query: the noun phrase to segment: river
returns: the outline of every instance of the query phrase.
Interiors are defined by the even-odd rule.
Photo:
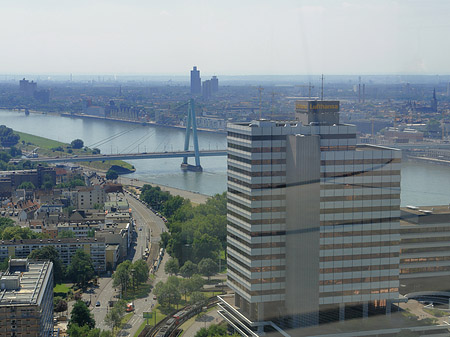
[[[183,150],[185,130],[158,126],[148,126],[104,120],[64,117],[41,114],[31,114],[27,116],[21,112],[0,110],[0,123],[16,130],[68,143],[77,138],[82,139],[86,146],[99,148],[104,153],[157,152]],[[226,157],[220,157],[201,158],[201,164],[204,170],[202,173],[186,172],[180,170],[180,158],[168,159],[153,159],[128,161],[136,167],[136,172],[126,176],[133,178],[209,195],[226,191]],[[401,206],[412,205],[435,205],[450,204],[450,167],[423,163],[406,162],[402,163],[401,197]],[[226,138],[224,134],[199,131],[199,149],[226,149]],[[112,138],[109,142],[101,143],[108,138]],[[191,150],[193,145],[191,140]]]

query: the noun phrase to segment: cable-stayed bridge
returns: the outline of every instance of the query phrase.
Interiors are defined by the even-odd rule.
[[[176,151],[170,152],[164,151],[166,152],[149,152],[139,153],[117,154],[107,154],[85,155],[75,156],[53,157],[46,157],[30,158],[26,160],[33,162],[61,163],[70,162],[89,162],[96,161],[119,160],[153,159],[172,158],[181,158],[196,157],[196,151]],[[227,152],[224,148],[224,150],[198,150],[198,156],[208,157],[217,156],[226,156]],[[13,160],[17,162],[21,160]]]

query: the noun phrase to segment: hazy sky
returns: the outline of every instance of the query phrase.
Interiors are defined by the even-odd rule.
[[[132,74],[179,75],[186,74],[196,64],[204,75],[293,74],[450,74],[450,0],[420,0],[399,1],[377,0],[309,0],[206,0],[202,1],[184,0],[0,0],[0,74],[44,73],[103,74]]]

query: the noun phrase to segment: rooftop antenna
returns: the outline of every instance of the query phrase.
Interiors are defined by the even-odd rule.
[[[322,73],[321,80],[321,99],[323,102],[324,94],[324,76]]]

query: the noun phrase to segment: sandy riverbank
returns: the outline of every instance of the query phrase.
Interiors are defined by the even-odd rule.
[[[139,180],[135,179],[131,179],[121,175],[118,179],[118,182],[124,185],[128,185],[132,186],[141,187],[145,184],[149,184],[153,186],[160,186],[161,190],[170,192],[174,196],[178,195],[186,199],[190,199],[193,204],[198,204],[205,203],[210,196],[194,192],[188,191],[167,186],[153,183],[146,182]]]

